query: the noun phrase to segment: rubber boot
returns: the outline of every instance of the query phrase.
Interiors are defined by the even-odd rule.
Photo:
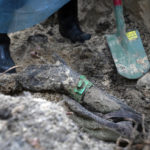
[[[58,11],[59,26],[59,30],[62,36],[67,38],[71,40],[73,43],[76,42],[82,42],[82,44],[85,40],[89,40],[91,37],[91,35],[83,32],[80,27],[79,25],[78,16],[78,11],[77,7],[78,9],[77,2],[79,1],[75,0],[71,0],[71,1]]]
[[[9,47],[10,45],[10,39],[7,34],[0,34],[0,73],[2,73],[9,69],[10,68],[14,66],[15,66],[15,64],[10,55]],[[17,70],[13,69],[8,72],[6,73],[15,73],[16,71]]]

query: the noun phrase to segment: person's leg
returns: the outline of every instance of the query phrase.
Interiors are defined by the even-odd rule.
[[[0,73],[4,72],[15,65],[15,64],[10,55],[9,47],[10,45],[10,39],[7,34],[0,34]],[[9,73],[14,73],[17,71],[14,69],[8,72]]]
[[[84,42],[85,40],[89,40],[91,37],[91,35],[83,32],[80,27],[79,25],[78,18],[78,11],[77,4],[78,6],[77,2],[79,1],[75,0],[71,0],[71,2],[70,2],[64,6],[64,7],[60,9],[58,13],[59,25],[59,30],[62,36],[68,38],[73,42]]]

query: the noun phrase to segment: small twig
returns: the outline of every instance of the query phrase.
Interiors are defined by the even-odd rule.
[[[142,124],[143,134],[146,135],[145,122],[145,116],[146,115],[142,114]]]
[[[65,114],[69,116],[75,114],[72,112],[68,112]]]
[[[22,67],[21,65],[17,66],[14,66],[10,68],[4,72],[0,74],[0,76],[1,76],[10,71],[14,69]]]

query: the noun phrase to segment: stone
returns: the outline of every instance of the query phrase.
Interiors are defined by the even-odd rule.
[[[13,97],[0,94],[0,102],[1,104],[0,109],[4,107],[14,112],[14,110],[19,110],[19,113],[13,113],[13,115],[5,120],[4,121],[0,119],[0,140],[1,150],[38,150],[36,149],[43,150],[62,150],[60,149],[69,150],[98,150],[113,150],[114,144],[111,144],[96,140],[97,139],[90,138],[84,133],[80,131],[78,127],[73,122],[71,119],[69,119],[63,107],[58,104],[46,101],[46,100],[38,98],[33,98],[30,94],[23,96]]]
[[[149,90],[150,88],[150,73],[148,73],[145,75],[137,81],[137,88],[140,89],[145,89]]]
[[[17,78],[17,74],[12,75],[8,74],[1,74],[0,77],[0,91],[5,94],[9,94],[20,90],[20,88],[17,81],[16,76]]]

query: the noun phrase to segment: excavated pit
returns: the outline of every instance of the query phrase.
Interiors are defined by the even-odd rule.
[[[105,90],[106,92],[115,96],[119,98],[140,113],[145,115],[145,120],[150,127],[150,94],[149,90],[141,86],[137,86],[137,80],[129,80],[122,77],[118,75],[110,52],[107,45],[105,37],[106,34],[115,33],[115,20],[110,6],[107,1],[103,3],[99,1],[100,6],[97,6],[96,9],[91,9],[95,7],[96,0],[92,1],[86,0],[80,2],[80,19],[83,30],[92,34],[92,38],[84,43],[78,43],[72,44],[69,40],[65,39],[59,34],[57,20],[57,16],[55,15],[42,24],[33,27],[16,33],[10,34],[12,40],[11,45],[11,54],[17,66],[22,66],[16,69],[18,72],[22,71],[25,67],[30,65],[37,64],[53,63],[52,54],[56,53],[65,60],[68,65],[77,72],[84,75],[94,84],[98,87]],[[127,29],[127,31],[138,29],[141,35],[142,41],[149,59],[150,61],[150,33],[147,28],[132,15],[131,11],[125,10],[125,18]],[[53,93],[46,93],[41,92],[37,93],[32,93],[34,97],[43,98],[52,101],[59,101],[63,98],[61,94]]]
[[[113,33],[115,32],[115,21],[113,16],[112,9],[111,10],[106,11],[104,16],[100,18],[98,22],[93,27],[89,27],[87,22],[82,23],[83,30],[92,34],[92,39],[83,43],[77,43],[73,44],[68,40],[63,38],[59,33],[58,28],[58,24],[54,22],[56,22],[56,16],[52,17],[44,23],[40,25],[36,25],[35,27],[18,32],[10,35],[12,40],[11,47],[11,53],[16,65],[21,67],[17,69],[18,72],[22,70],[28,65],[48,63],[53,63],[52,54],[56,53],[65,60],[68,65],[77,72],[84,75],[93,83],[100,88],[105,90],[109,93],[121,99],[132,107],[140,112],[145,114],[149,122],[150,104],[150,95],[148,90],[141,88],[136,88],[137,80],[129,80],[122,77],[118,75],[110,52],[107,45],[105,37],[106,34]],[[150,59],[150,44],[149,42],[150,38],[150,34],[144,26],[140,24],[133,20],[133,16],[126,12],[125,17],[127,26],[127,30],[133,29],[138,29],[141,34],[142,41],[146,51],[149,59]],[[86,21],[89,21],[88,17]],[[93,15],[97,15],[96,13]]]

